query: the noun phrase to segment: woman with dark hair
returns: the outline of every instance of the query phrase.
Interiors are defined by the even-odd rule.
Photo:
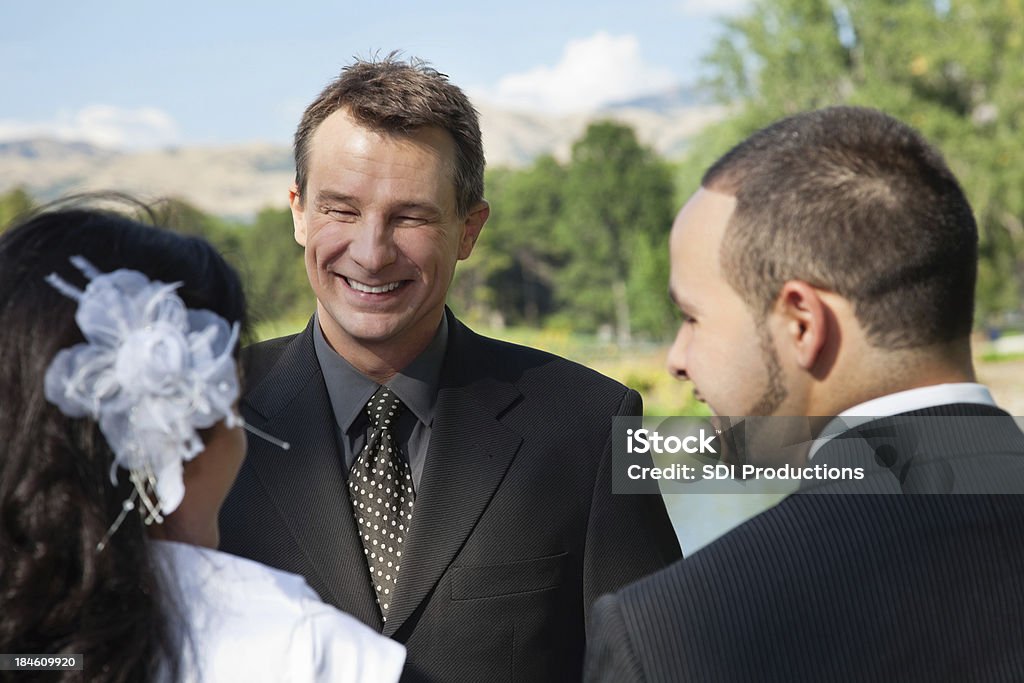
[[[209,244],[115,214],[86,208],[65,208],[38,213],[0,237],[0,653],[83,654],[84,672],[68,671],[61,680],[118,681],[181,680],[301,680],[394,681],[400,675],[405,649],[319,600],[302,578],[218,552],[217,514],[244,458],[245,438],[235,405],[240,394],[236,361],[246,306],[238,276]]]

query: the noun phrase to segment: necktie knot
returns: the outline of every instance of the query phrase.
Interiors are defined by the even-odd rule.
[[[376,428],[393,428],[394,421],[400,412],[402,407],[401,401],[393,391],[385,386],[381,386],[374,394],[368,402],[366,408],[371,425]]]

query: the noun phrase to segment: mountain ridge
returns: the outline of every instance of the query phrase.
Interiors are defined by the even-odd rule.
[[[209,214],[248,219],[264,207],[286,207],[288,189],[295,175],[290,147],[266,143],[251,143],[211,146],[181,146],[135,151],[114,150],[79,141],[33,138],[0,142],[0,193],[21,185],[40,201],[49,201],[67,193],[109,190],[126,192],[147,201],[166,196],[181,197]],[[709,124],[721,119],[728,111],[724,106],[686,103],[696,101],[688,90],[618,103],[592,113],[561,116],[507,110],[478,101],[486,159],[490,167],[523,167],[542,154],[551,154],[563,161],[568,160],[573,142],[581,136],[589,122],[601,119],[613,119],[633,126],[640,141],[667,158],[677,158],[684,154],[690,140]]]

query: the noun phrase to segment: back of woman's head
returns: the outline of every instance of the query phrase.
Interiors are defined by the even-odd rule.
[[[148,680],[160,662],[174,668],[174,646],[139,514],[128,514],[104,550],[96,550],[133,490],[122,472],[117,485],[111,483],[112,452],[94,420],[69,418],[45,399],[44,376],[57,352],[85,340],[75,320],[76,303],[46,282],[51,272],[80,290],[88,282],[68,259],[81,255],[102,272],[133,269],[156,281],[182,284],[177,293],[188,308],[211,310],[230,322],[245,323],[245,301],[237,274],[207,242],[148,225],[109,211],[75,207],[45,209],[0,236],[0,489],[0,652],[83,653],[88,680]]]

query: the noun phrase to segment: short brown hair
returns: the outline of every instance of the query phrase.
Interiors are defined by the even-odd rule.
[[[722,241],[720,257],[725,278],[757,314],[764,315],[774,303],[785,280],[797,279],[835,292],[849,300],[872,345],[884,348],[913,348],[965,338],[972,328],[978,245],[977,226],[963,190],[941,156],[916,130],[877,110],[853,107],[836,107],[791,116],[757,132],[727,153],[705,173],[703,187],[736,196],[737,203]]]
[[[393,52],[381,60],[367,61],[359,60],[344,68],[339,77],[329,84],[306,109],[294,136],[294,152],[296,168],[296,183],[301,198],[305,191],[310,140],[317,127],[329,116],[343,108],[360,124],[375,131],[393,134],[407,134],[422,128],[435,126],[449,132],[455,144],[455,167],[453,171],[457,210],[461,218],[466,216],[474,205],[484,198],[484,156],[477,112],[461,89],[449,82],[448,77],[415,58],[405,63]]]

